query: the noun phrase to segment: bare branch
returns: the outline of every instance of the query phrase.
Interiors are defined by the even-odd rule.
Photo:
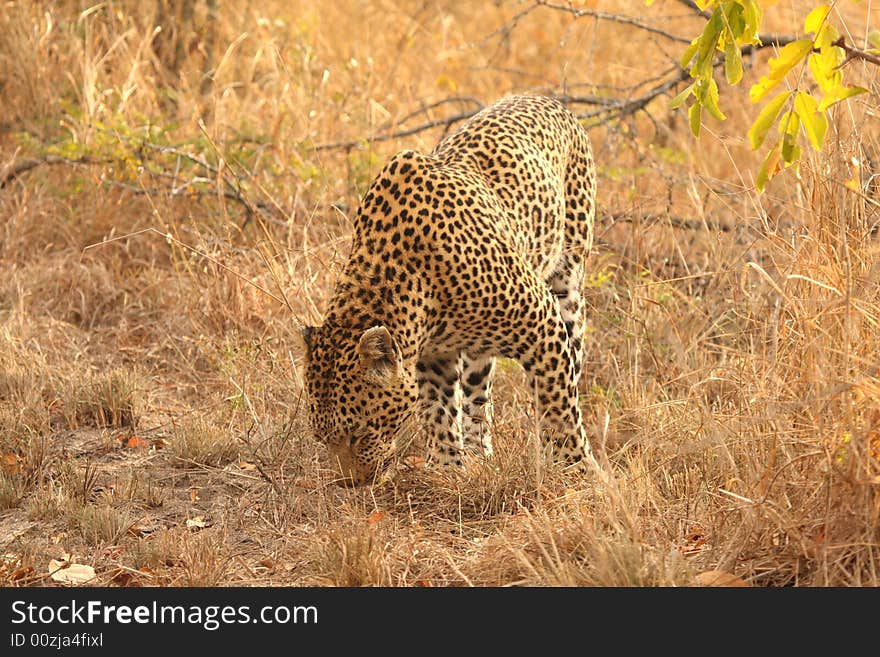
[[[864,50],[850,46],[845,41],[845,36],[842,36],[831,44],[844,50],[846,54],[846,58],[844,62],[837,67],[841,68],[853,60],[858,59],[875,65],[880,66],[880,57],[874,54]]]
[[[153,188],[126,183],[119,181],[107,180],[104,184],[122,189],[138,195],[175,197],[186,195],[195,195],[216,198],[218,191],[199,189],[198,185],[208,185],[215,183],[213,179],[202,177],[195,177],[164,188]],[[235,202],[242,206],[249,215],[258,212],[265,217],[270,216],[277,208],[273,205],[264,201],[253,201],[245,197],[242,192],[234,188],[228,187],[218,192],[226,199]],[[155,170],[151,175],[160,178],[175,179],[176,175]]]
[[[316,145],[314,151],[337,150],[348,150],[364,143],[369,143],[380,142],[412,135],[440,126],[449,126],[472,117],[480,110],[475,109],[474,110],[461,113],[441,119],[430,121],[405,130],[349,141],[338,142]]]
[[[619,99],[612,105],[586,113],[578,114],[578,118],[585,119],[593,119],[601,117],[600,123],[630,115],[643,109],[656,98],[672,90],[678,85],[691,77],[687,69],[679,69],[678,73],[673,77],[657,85],[643,95],[633,99]]]
[[[741,47],[741,53],[744,55],[750,54],[757,50],[761,50],[770,47],[782,47],[799,39],[800,37],[793,35],[765,34],[758,35],[759,44],[755,46],[748,44]]]
[[[554,4],[545,0],[536,0],[536,5],[545,7],[552,10],[561,11],[571,14],[577,18],[586,17],[591,17],[599,20],[603,20],[633,27],[662,37],[669,40],[681,43],[690,44],[692,39],[672,34],[636,18],[605,12],[596,11],[591,9],[584,9],[563,5]]]
[[[659,225],[666,225],[685,230],[707,230],[725,232],[731,232],[733,228],[731,224],[718,221],[710,221],[702,219],[673,216],[662,214],[646,214],[635,217],[631,211],[625,211],[615,212],[606,212],[606,217],[610,223],[640,223],[648,226]]]
[[[629,88],[633,91],[654,82],[658,82],[642,95],[634,98],[620,98],[587,94],[567,94],[555,96],[566,105],[592,105],[598,109],[577,115],[583,119],[598,119],[599,123],[634,114],[642,110],[654,99],[671,91],[690,78],[689,71],[673,66],[654,78],[643,81]],[[380,142],[401,138],[442,126],[448,130],[452,125],[470,118],[483,107],[475,98],[450,97],[430,104],[409,114],[395,125],[399,126],[413,117],[445,104],[457,102],[468,102],[475,105],[474,109],[439,119],[428,121],[412,127],[393,130],[369,137],[358,139],[320,144],[314,147],[315,151],[349,150],[363,144]],[[587,17],[619,23],[660,36],[678,43],[691,43],[690,39],[672,34],[636,18],[553,3],[548,0],[535,0],[486,37],[484,42],[499,34],[509,34],[522,19],[541,8],[568,13],[576,18]],[[756,46],[746,45],[741,48],[743,56],[768,47],[780,47],[796,40],[796,36],[768,34],[760,36],[761,43]],[[693,0],[677,0],[704,18],[709,16],[705,12],[701,12]],[[722,63],[720,57],[715,63],[715,67]],[[525,76],[529,72],[517,72]]]
[[[712,15],[708,12],[700,9],[698,5],[692,0],[677,0],[678,2],[694,12],[694,14],[702,18],[707,19]]]
[[[478,111],[483,108],[483,104],[477,98],[466,96],[455,96],[442,99],[424,106],[419,109],[409,113],[399,120],[395,125],[400,125],[421,114],[424,114],[445,104],[460,103],[466,103],[476,107]]]
[[[484,43],[490,40],[497,35],[501,34],[506,35],[525,17],[540,7],[540,3],[536,3],[531,5],[530,5],[516,14],[488,35],[481,41]]]

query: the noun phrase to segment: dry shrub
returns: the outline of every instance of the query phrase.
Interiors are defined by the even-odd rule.
[[[17,507],[21,501],[23,495],[20,487],[19,480],[11,475],[4,471],[0,471],[0,509],[4,510]]]
[[[89,373],[81,378],[68,381],[64,392],[59,400],[66,425],[71,428],[83,426],[106,427],[136,427],[138,418],[138,410],[145,387],[144,380],[138,370],[121,369],[98,373]]]
[[[179,460],[179,464],[183,467],[187,467],[193,463],[202,465],[215,466],[226,464],[238,454],[238,446],[234,435],[230,433],[229,427],[220,426],[202,419],[184,420],[175,426],[170,447],[171,453]]]
[[[126,533],[133,523],[131,515],[126,511],[109,506],[103,506],[85,505],[74,513],[72,517],[83,537],[88,543],[96,545],[107,544],[113,545],[117,544],[122,536]]]
[[[353,587],[362,586],[391,586],[394,581],[388,561],[388,551],[382,537],[377,535],[376,531],[364,523],[357,527],[345,528],[341,527],[332,531],[322,542],[315,565],[320,581],[337,586]]]
[[[591,511],[571,509],[561,514],[542,509],[536,513],[525,513],[505,532],[504,541],[488,538],[479,557],[468,568],[470,578],[481,585],[564,586],[677,586],[691,584],[692,573],[684,558],[674,550],[665,550],[635,539],[627,532],[622,532],[612,526],[603,526],[597,523]]]

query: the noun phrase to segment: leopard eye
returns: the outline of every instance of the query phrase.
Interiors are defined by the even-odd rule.
[[[347,437],[348,446],[353,448],[359,441],[361,436],[354,422],[348,419],[344,419],[342,423],[343,435]]]

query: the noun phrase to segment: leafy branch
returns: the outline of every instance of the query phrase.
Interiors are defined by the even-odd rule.
[[[106,164],[106,162],[97,161],[93,158],[85,156],[74,158],[70,158],[52,154],[48,154],[41,157],[16,160],[15,157],[4,165],[0,170],[0,189],[3,189],[6,185],[19,177],[26,172],[43,165],[56,165],[60,164],[73,165],[83,165]]]
[[[0,165],[0,190],[29,171],[42,166],[57,165],[101,167],[100,180],[105,186],[119,188],[137,195],[178,197],[183,196],[202,196],[210,198],[222,198],[239,204],[245,211],[243,229],[255,214],[267,219],[273,215],[287,216],[285,210],[272,200],[253,199],[249,184],[257,184],[254,175],[243,170],[222,155],[216,145],[209,141],[219,160],[214,165],[205,157],[188,152],[179,147],[155,142],[121,129],[110,129],[102,125],[94,125],[96,132],[101,136],[90,146],[72,142],[49,145],[40,144],[28,136],[23,137],[30,150],[37,151],[33,157],[18,158],[18,152],[5,164]]]
[[[761,147],[775,122],[780,138],[766,155],[755,179],[760,191],[777,172],[801,160],[801,148],[799,143],[805,137],[815,150],[822,150],[827,132],[830,108],[842,101],[867,91],[863,87],[844,85],[842,69],[854,58],[880,66],[880,58],[876,52],[852,47],[828,20],[833,5],[826,4],[813,9],[803,22],[806,36],[778,41],[779,53],[768,61],[768,72],[748,91],[751,101],[758,104],[796,68],[799,72],[793,88],[776,95],[764,105],[748,132],[749,142],[753,150]],[[723,61],[726,81],[730,85],[737,85],[743,77],[743,55],[746,48],[756,49],[764,46],[769,39],[759,32],[764,13],[757,0],[678,0],[707,20],[702,33],[692,41],[681,57],[681,65],[694,81],[671,102],[671,108],[679,107],[692,97],[688,110],[690,126],[695,136],[699,136],[704,109],[717,120],[725,120],[719,101],[719,90],[713,71],[718,61]],[[807,69],[819,93],[806,90],[804,78]]]

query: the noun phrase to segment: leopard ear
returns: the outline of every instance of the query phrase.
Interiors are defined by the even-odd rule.
[[[312,350],[312,338],[314,327],[308,326],[302,326],[300,330],[300,334],[304,344],[306,357],[307,359],[310,358]]]
[[[381,373],[396,367],[397,362],[394,342],[387,328],[383,326],[376,326],[366,330],[362,335],[357,346],[357,352],[363,367]]]

